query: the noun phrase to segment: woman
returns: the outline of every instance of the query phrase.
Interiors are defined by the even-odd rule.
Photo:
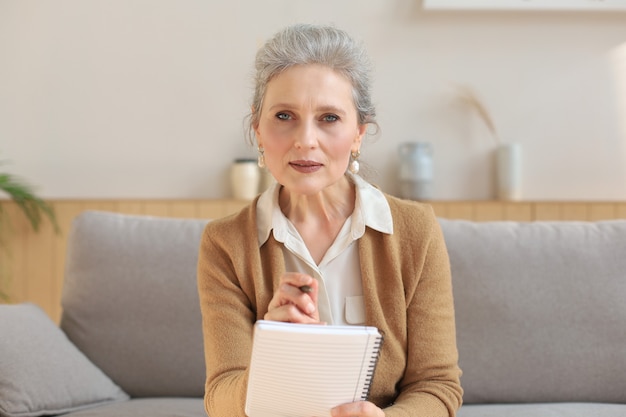
[[[454,416],[461,402],[450,272],[445,244],[432,210],[428,206],[388,196],[357,176],[361,143],[369,124],[375,124],[375,112],[370,99],[367,59],[363,49],[342,31],[329,27],[294,25],[276,34],[256,55],[256,89],[249,123],[259,152],[259,165],[268,168],[278,183],[237,214],[208,224],[201,242],[198,280],[203,322],[207,371],[205,406],[210,417],[243,416],[254,322],[260,319],[305,323],[364,324],[379,328],[386,335],[368,400],[338,406],[331,411],[333,417],[362,416]],[[301,286],[310,286],[311,292],[301,291]]]

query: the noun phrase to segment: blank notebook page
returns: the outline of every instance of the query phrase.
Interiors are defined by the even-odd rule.
[[[375,327],[361,326],[332,326],[296,324],[259,320],[255,325],[254,337],[246,402],[246,414],[250,417],[330,417],[330,409],[338,405],[366,399],[383,338]]]

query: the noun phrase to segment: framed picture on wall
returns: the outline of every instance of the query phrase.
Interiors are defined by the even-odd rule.
[[[424,9],[440,10],[550,10],[607,11],[626,11],[626,0],[423,0],[423,5]]]

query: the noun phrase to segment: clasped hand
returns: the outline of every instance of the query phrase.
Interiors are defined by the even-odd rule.
[[[268,310],[264,317],[265,320],[310,324],[321,324],[318,309],[318,281],[308,275],[301,273],[289,272],[284,274],[281,278],[278,286],[268,306]],[[311,290],[308,292],[304,292],[299,288],[307,285]]]

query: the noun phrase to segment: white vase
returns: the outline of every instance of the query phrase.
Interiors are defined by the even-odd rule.
[[[496,161],[496,195],[499,200],[521,200],[522,176],[522,156],[521,145],[518,143],[506,143],[498,146],[495,157]]]
[[[232,192],[235,199],[248,200],[252,200],[259,193],[260,177],[260,171],[256,159],[236,159],[232,165],[230,175]]]
[[[432,198],[433,178],[434,174],[433,165],[433,152],[432,145],[427,142],[407,142],[399,145],[398,151],[399,155],[399,162],[398,177],[400,188],[400,197],[405,199],[418,200],[428,200]]]

